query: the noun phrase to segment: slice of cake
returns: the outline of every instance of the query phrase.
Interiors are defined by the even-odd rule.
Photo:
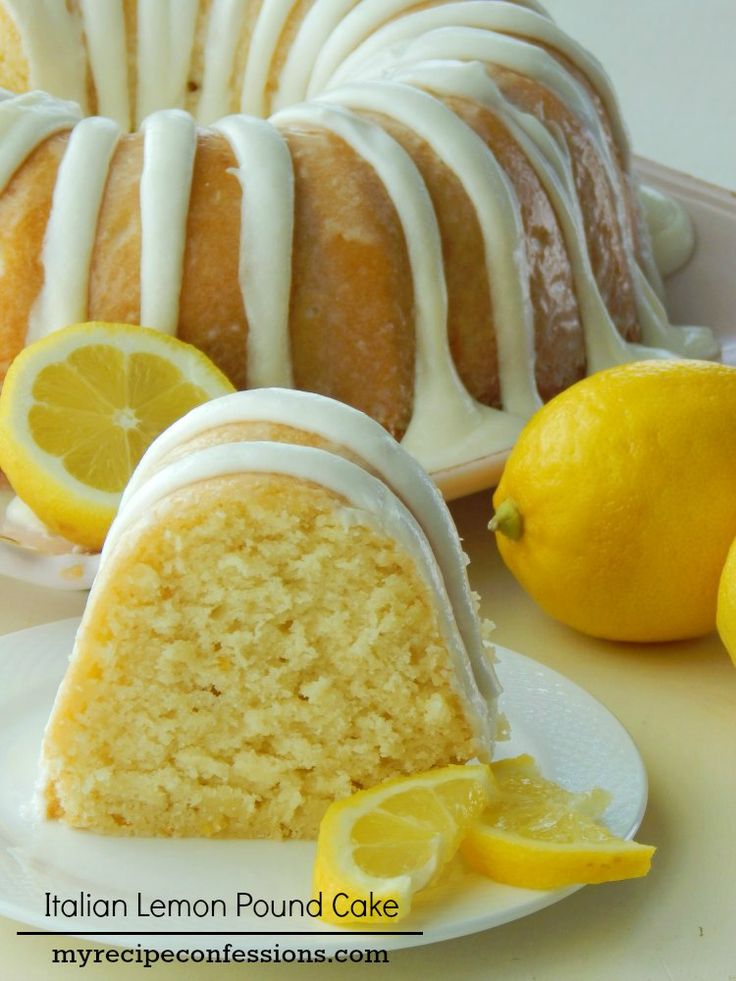
[[[45,813],[79,827],[106,833],[155,836],[312,837],[329,802],[392,776],[490,755],[495,727],[496,680],[483,641],[458,537],[440,494],[414,461],[373,421],[355,410],[319,396],[284,390],[257,390],[226,397],[194,410],[154,443],[135,472],[105,546],[100,569],[44,736],[42,790]]]

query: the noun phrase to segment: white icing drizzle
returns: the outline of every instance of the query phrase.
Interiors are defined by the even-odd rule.
[[[40,92],[33,92],[15,96],[0,88],[0,194],[4,191],[17,170],[37,147],[46,139],[55,133],[70,129],[82,118],[79,107],[72,103],[62,101]]]
[[[264,116],[266,111],[266,91],[271,65],[279,40],[296,0],[272,0],[261,4],[253,31],[243,81],[241,100],[241,111],[256,116]]]
[[[361,67],[374,56],[392,47],[398,42],[414,38],[440,27],[463,27],[480,28],[488,32],[510,33],[533,42],[540,42],[557,50],[583,72],[602,99],[619,148],[627,165],[630,154],[628,137],[609,78],[598,61],[562,31],[546,16],[502,0],[489,3],[485,0],[467,0],[467,2],[455,2],[410,13],[372,31],[362,43],[349,54],[335,52],[334,58],[345,57],[340,64],[336,64],[329,80],[324,87],[332,87],[354,79],[361,74]],[[321,64],[322,71],[327,71],[330,67]]]
[[[206,124],[219,119],[229,113],[233,108],[231,91],[237,49],[245,17],[246,10],[242,0],[213,0],[208,19],[207,33],[204,52],[204,66],[201,90],[197,105],[196,115],[199,121]]]
[[[438,62],[407,69],[398,75],[412,84],[426,87],[442,94],[468,99],[485,106],[499,115],[538,176],[553,206],[563,234],[573,277],[586,350],[586,359],[589,371],[632,360],[643,355],[641,351],[626,343],[613,322],[600,294],[591,266],[585,243],[583,220],[576,193],[570,160],[540,122],[510,105],[480,64]],[[650,356],[661,356],[661,352],[652,350]]]
[[[275,111],[296,103],[307,97],[310,75],[327,40],[334,31],[344,31],[344,19],[356,4],[358,0],[315,0],[301,22],[284,61],[272,100],[272,110]]]
[[[290,426],[319,436],[354,453],[371,473],[380,477],[402,501],[418,521],[435,553],[464,643],[473,661],[480,690],[489,699],[498,695],[498,683],[485,655],[465,567],[466,561],[454,523],[436,486],[422,469],[379,424],[354,408],[328,398],[304,392],[274,388],[238,392],[198,406],[159,436],[143,456],[124,493],[123,505],[159,470],[173,451],[198,436],[220,427],[245,421],[260,421]]]
[[[692,221],[680,203],[657,189],[647,186],[639,186],[638,191],[639,202],[643,208],[650,233],[654,258],[658,268],[663,276],[671,275],[684,265],[692,255],[695,243],[695,235]]]
[[[639,267],[635,266],[634,271],[638,318],[644,343],[666,349],[676,354],[692,358],[711,359],[718,356],[720,347],[713,333],[709,328],[696,326],[682,326],[674,327],[669,324],[666,311],[660,298]]]
[[[177,328],[192,172],[197,143],[196,127],[191,116],[181,110],[159,110],[143,122],[144,152],[140,188],[141,228],[141,324],[173,334]]]
[[[84,112],[88,111],[87,93],[86,60],[80,18],[72,5],[58,0],[4,0],[4,4],[16,24],[28,62],[31,87],[51,93],[63,99],[78,103]]]
[[[233,115],[222,120],[213,127],[227,138],[238,162],[237,174],[243,190],[239,266],[239,279],[248,322],[248,385],[254,387],[281,385],[287,387],[293,386],[289,334],[289,312],[294,211],[294,180],[291,157],[286,143],[275,128],[265,121],[241,115]]]
[[[501,113],[514,138],[536,171],[553,205],[562,229],[573,274],[585,340],[588,373],[613,365],[646,358],[670,358],[679,353],[691,357],[712,358],[718,355],[718,347],[711,329],[693,326],[673,327],[668,323],[665,310],[656,292],[632,259],[635,287],[642,298],[640,318],[643,344],[628,343],[621,337],[600,295],[585,244],[584,223],[577,195],[569,156],[538,120],[510,105],[480,65],[439,62],[424,66],[418,65],[398,73],[399,77],[434,90],[472,99]]]
[[[43,245],[42,258],[45,275],[43,287],[31,313],[26,343],[31,342],[61,327],[87,319],[88,286],[98,217],[108,173],[109,165],[120,134],[119,126],[111,119],[88,117],[77,124],[72,132],[58,171],[51,208]]]
[[[79,0],[82,15],[91,71],[94,82],[97,100],[97,114],[114,119],[125,132],[129,131],[131,124],[131,116],[128,81],[126,37],[123,0]]]
[[[435,29],[383,51],[363,67],[359,78],[370,78],[379,75],[393,75],[396,71],[423,61],[440,60],[478,61],[501,67],[533,79],[554,93],[584,124],[594,143],[610,184],[615,191],[614,197],[618,220],[623,235],[629,258],[633,263],[633,242],[625,205],[621,178],[618,168],[611,156],[610,149],[600,118],[589,93],[560,63],[544,50],[522,39],[476,28],[447,27]]]
[[[125,533],[165,498],[180,489],[204,481],[224,476],[245,473],[283,474],[316,483],[344,497],[359,513],[345,515],[352,521],[367,524],[398,542],[411,556],[421,577],[432,593],[439,623],[453,661],[456,688],[463,701],[476,737],[478,754],[486,760],[490,757],[495,731],[495,700],[483,694],[478,685],[474,655],[481,657],[484,668],[480,669],[486,680],[492,672],[484,651],[470,653],[463,642],[440,569],[427,539],[416,519],[386,484],[355,464],[331,452],[310,447],[261,441],[222,444],[197,451],[166,466],[152,476],[127,497],[110,530],[100,560],[100,577],[103,582],[108,562],[112,566],[116,549]]]
[[[198,0],[137,0],[138,24],[136,124],[140,126],[145,117],[159,109],[182,107],[185,103],[186,85],[191,61],[198,10]]]
[[[308,123],[328,129],[342,139],[375,169],[393,203],[404,232],[411,267],[414,297],[416,339],[414,405],[412,418],[403,439],[403,445],[432,471],[485,455],[497,438],[513,438],[520,428],[521,420],[481,405],[471,398],[460,380],[450,353],[447,332],[447,296],[439,230],[429,194],[419,172],[408,154],[380,127],[341,109],[324,104],[308,103],[280,111],[271,120],[279,126]]]
[[[340,63],[372,33],[388,21],[405,11],[407,6],[414,5],[406,0],[368,0],[368,2],[357,4],[341,21],[325,40],[318,52],[311,73],[306,95],[311,98],[325,90],[334,71]]]
[[[714,357],[718,349],[711,332],[703,328],[674,328],[669,323],[662,302],[636,261],[632,233],[625,207],[622,181],[611,155],[597,114],[588,93],[549,55],[524,41],[476,29],[460,28],[440,28],[401,45],[371,63],[370,74],[379,71],[390,74],[424,60],[476,60],[500,65],[535,79],[557,94],[585,124],[594,142],[612,188],[624,248],[630,272],[643,343],[651,348],[668,349],[677,354],[692,357]]]
[[[588,91],[546,51],[522,39],[476,28],[454,27],[441,27],[383,50],[364,66],[358,78],[371,78],[377,75],[393,75],[396,71],[423,61],[440,60],[478,61],[501,67],[533,79],[554,93],[584,124],[595,145],[609,182],[615,192],[614,197],[618,220],[623,236],[629,262],[633,264],[633,242],[624,200],[622,184],[618,168],[611,156],[610,149],[600,118]]]
[[[477,28],[453,27],[440,27],[381,51],[361,68],[357,76],[359,80],[374,78],[422,61],[443,60],[479,61],[502,67],[533,79],[551,90],[584,122],[604,159],[608,160],[607,147],[600,119],[586,90],[547,52],[522,39]]]
[[[465,462],[511,445],[525,417],[539,404],[533,377],[533,337],[519,209],[507,177],[477,135],[435,98],[410,86],[474,98],[500,114],[538,175],[557,214],[567,247],[583,326],[589,370],[641,356],[669,356],[660,348],[706,358],[718,351],[709,330],[670,327],[658,293],[660,286],[645,227],[640,267],[622,191],[626,183],[636,186],[628,166],[628,141],[608,79],[598,63],[556,27],[536,0],[460,0],[418,10],[414,0],[315,0],[301,13],[272,95],[269,91],[274,59],[298,0],[262,0],[257,9],[243,79],[234,78],[238,47],[250,8],[241,0],[212,0],[207,17],[198,119],[208,123],[239,103],[256,115],[306,96],[321,96],[321,101],[281,110],[273,120],[278,127],[317,125],[332,131],[372,166],[394,205],[406,239],[414,289],[417,348],[414,412],[403,444],[432,471]],[[292,384],[288,326],[294,210],[293,176],[287,145],[268,123],[232,116],[215,125],[232,146],[243,191],[239,279],[249,326],[249,385]],[[497,333],[503,413],[477,404],[463,387],[451,358],[447,336],[447,301],[439,230],[427,189],[411,158],[379,127],[347,110],[380,112],[413,129],[456,174],[476,209],[484,240]],[[19,31],[33,82],[87,105],[86,47],[99,110],[127,127],[130,118],[123,0],[5,0]],[[613,190],[645,348],[624,343],[606,310],[592,272],[568,153],[560,133],[510,106],[481,66],[486,62],[526,75],[557,94],[588,129]],[[144,163],[141,184],[141,321],[173,334],[177,327],[196,132],[192,119],[178,110],[157,112],[144,123]],[[117,132],[97,119],[76,127],[60,167],[43,253],[46,278],[32,315],[29,339],[84,315],[96,219]],[[184,105],[201,0],[138,0],[136,125],[153,109]],[[76,107],[37,93],[16,97],[0,92],[0,191],[27,156],[51,134],[74,127],[81,115]],[[666,233],[655,228],[655,245],[665,269],[685,258],[687,227],[670,207]],[[557,50],[581,70],[603,100],[624,165],[622,178],[591,93],[536,41]]]
[[[506,175],[484,142],[454,113],[430,95],[404,84],[378,82],[347,86],[327,93],[322,97],[352,109],[374,111],[389,116],[415,132],[456,175],[475,208],[485,246],[488,284],[491,292],[498,350],[499,379],[502,403],[509,412],[526,417],[541,405],[534,378],[535,355],[533,314],[529,292],[529,273],[525,252],[517,247],[525,235],[515,192]]]
[[[11,492],[0,492],[0,537],[8,538],[25,548],[34,549],[47,555],[68,555],[72,553],[81,554],[82,549],[70,541],[54,534],[22,500]],[[11,495],[6,507],[2,504],[6,493]]]

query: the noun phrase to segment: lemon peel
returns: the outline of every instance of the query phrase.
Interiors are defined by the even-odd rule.
[[[598,789],[585,793],[573,793],[542,777],[531,757],[525,755],[492,765],[498,791],[484,813],[469,829],[460,847],[461,856],[471,868],[501,883],[528,889],[554,889],[579,884],[592,884],[643,876],[649,871],[655,849],[649,846],[617,838],[601,823],[600,818],[608,802],[608,794]]]
[[[324,921],[347,926],[391,926],[409,914],[414,894],[429,884],[456,853],[467,827],[481,812],[494,794],[494,782],[489,765],[450,765],[413,776],[396,778],[332,804],[324,815],[320,827],[315,864],[313,895],[320,900]]]
[[[730,547],[721,575],[719,583],[717,606],[717,627],[719,635],[733,662],[736,667],[736,541]]]
[[[719,577],[736,530],[736,432],[736,367],[702,361],[660,360],[627,364],[593,374],[552,399],[526,425],[508,459],[493,500],[497,513],[496,543],[506,565],[525,590],[550,616],[586,634],[611,640],[645,643],[683,639],[708,633],[715,628]],[[522,535],[514,536],[510,501],[523,517]]]

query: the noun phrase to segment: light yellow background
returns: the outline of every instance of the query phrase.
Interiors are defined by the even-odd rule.
[[[475,936],[428,947],[393,953],[389,967],[330,966],[330,974],[365,977],[372,969],[385,977],[576,981],[736,981],[736,677],[736,673],[717,638],[644,648],[594,642],[552,622],[523,595],[501,565],[485,526],[491,511],[485,493],[452,505],[471,560],[471,583],[483,598],[483,613],[496,621],[498,642],[550,665],[586,688],[618,716],[637,742],[650,776],[650,804],[639,838],[659,846],[653,870],[646,880],[588,888],[529,918]],[[564,26],[603,60],[620,92],[637,152],[714,182],[736,189],[736,3],[732,0],[549,0],[548,6]],[[82,610],[83,597],[31,588],[0,578],[0,633],[77,614]],[[50,966],[50,950],[59,943],[46,938],[16,939],[17,924],[0,919],[0,979],[34,981],[79,976],[79,967]],[[174,976],[186,981],[203,978],[323,976],[327,968],[303,966],[161,966],[145,973],[142,968],[113,965],[87,968],[94,977],[107,979]]]

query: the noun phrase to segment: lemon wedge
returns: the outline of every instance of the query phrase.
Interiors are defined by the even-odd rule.
[[[15,492],[54,533],[92,550],[100,548],[132,471],[154,438],[193,407],[234,390],[232,385],[207,357],[190,345],[153,330],[130,325],[91,322],[64,328],[27,347],[13,362],[0,393],[0,464]]]
[[[452,765],[413,776],[394,779],[335,803],[327,809],[320,826],[314,875],[314,895],[320,900],[322,919],[341,925],[390,926],[408,914],[414,894],[429,883],[455,853],[468,826],[484,809],[494,793],[494,781],[487,765]]]
[[[532,889],[551,889],[577,884],[598,883],[642,876],[648,872],[655,848],[614,837],[599,821],[610,797],[606,792],[598,789],[585,793],[572,793],[541,777],[532,758],[526,755],[492,764],[498,791],[481,816],[469,829],[460,847],[461,856],[473,869],[505,884]]]

